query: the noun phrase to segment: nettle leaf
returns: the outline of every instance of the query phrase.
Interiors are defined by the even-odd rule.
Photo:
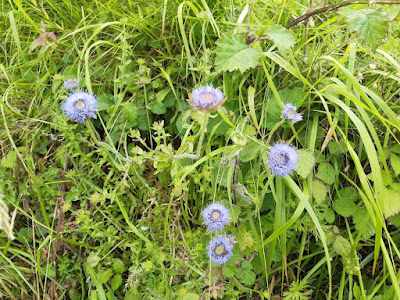
[[[259,63],[259,57],[262,52],[260,47],[249,48],[245,41],[242,37],[231,34],[224,36],[217,41],[216,56],[215,63],[217,72],[229,71],[233,71],[238,70],[242,73],[246,71],[251,68],[255,68]]]
[[[328,192],[326,185],[321,181],[317,179],[314,179],[312,182],[312,195],[315,200],[318,204],[320,204],[324,202]]]
[[[349,29],[356,32],[358,36],[371,46],[372,48],[376,48],[381,42],[385,35],[385,32],[388,27],[386,20],[386,14],[382,12],[378,11],[374,9],[364,9],[360,10],[350,9],[342,9],[339,14],[345,17]]]
[[[325,182],[325,183],[330,185],[334,183],[335,181],[335,174],[334,169],[330,164],[326,163],[321,163],[318,167],[318,172],[316,175],[317,178]]]
[[[301,149],[297,151],[300,157],[299,160],[296,170],[296,171],[304,180],[310,174],[313,168],[315,163],[315,159],[314,154],[309,150],[305,149]]]
[[[265,33],[274,43],[278,48],[280,50],[285,50],[291,48],[295,45],[295,39],[292,33],[287,29],[281,25],[275,24],[269,27],[268,27]]]
[[[400,212],[400,190],[394,190],[384,189],[382,197],[383,201],[384,201],[383,206],[383,212],[385,217],[387,218],[393,216],[398,213]]]

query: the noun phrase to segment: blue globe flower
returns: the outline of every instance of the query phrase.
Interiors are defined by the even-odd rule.
[[[229,240],[229,238],[225,235],[221,235],[217,237],[215,237],[211,240],[207,246],[207,254],[211,261],[216,264],[219,265],[227,263],[232,256],[233,254],[233,245]]]
[[[284,106],[283,115],[284,115],[284,119],[289,120],[290,120],[292,124],[294,124],[302,120],[303,118],[302,114],[296,112],[297,108],[296,106],[290,103],[286,103]]]
[[[73,90],[77,88],[78,86],[78,81],[75,77],[74,79],[70,79],[65,81],[64,82],[63,84],[65,89],[68,90]]]
[[[299,156],[296,149],[287,144],[281,143],[277,143],[269,150],[269,159],[268,164],[271,170],[272,174],[277,176],[282,177],[286,176],[292,173],[292,171],[296,169],[299,158]]]
[[[62,108],[64,112],[69,118],[78,122],[82,123],[88,119],[92,118],[96,118],[97,104],[97,98],[93,94],[83,91],[76,91],[68,96],[63,105]]]
[[[227,225],[229,222],[230,215],[228,209],[223,205],[219,203],[212,203],[203,210],[202,215],[204,224],[207,226],[210,231],[214,232],[223,229],[225,225]]]
[[[214,88],[212,84],[210,84],[205,86],[201,86],[197,88],[194,88],[192,92],[189,96],[190,100],[187,100],[189,104],[193,106],[197,110],[204,111],[202,112],[207,112],[219,109],[226,99],[222,91],[218,88]]]

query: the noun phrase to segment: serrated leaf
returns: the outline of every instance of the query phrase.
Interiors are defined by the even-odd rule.
[[[315,163],[315,159],[314,154],[310,151],[306,149],[301,149],[297,151],[300,157],[297,166],[296,171],[304,180],[310,174],[313,168]]]
[[[328,192],[326,185],[321,181],[317,179],[314,179],[312,182],[312,195],[315,200],[318,204],[320,204],[324,202]]]
[[[351,245],[349,241],[343,237],[339,235],[337,235],[335,239],[333,244],[333,248],[336,252],[342,256],[349,256],[351,251]]]
[[[356,212],[354,213],[353,217],[353,221],[355,224],[355,229],[360,232],[362,232],[362,236],[366,239],[370,237],[375,234],[375,228],[369,216],[368,212],[366,208],[358,208]]]
[[[255,68],[259,63],[259,57],[262,52],[260,47],[249,48],[245,41],[242,37],[231,34],[224,36],[217,41],[216,56],[215,63],[217,72],[229,71],[233,71],[238,70],[242,73],[246,71],[251,68]]]
[[[334,212],[330,209],[326,209],[324,217],[327,222],[331,224],[335,221],[335,216]]]
[[[239,158],[241,162],[248,162],[256,158],[259,152],[262,148],[263,146],[256,142],[252,141],[251,141],[247,143],[240,152],[239,154]]]
[[[166,113],[166,109],[165,105],[161,102],[153,102],[150,107],[151,111],[155,114],[161,115],[159,114],[164,114]]]
[[[385,32],[388,26],[386,22],[385,23],[386,14],[382,12],[378,11],[374,9],[364,9],[360,10],[350,9],[342,9],[339,14],[345,17],[349,29],[356,32],[359,37],[374,48],[378,46],[385,35]]]
[[[392,167],[394,171],[396,176],[398,176],[400,173],[400,158],[396,155],[392,153],[391,155],[390,153],[390,162]]]
[[[324,182],[329,185],[333,184],[335,180],[335,174],[334,169],[330,164],[326,163],[321,163],[318,167],[318,172],[316,175],[316,177]]]
[[[3,157],[2,161],[1,162],[1,166],[5,167],[6,168],[13,168],[16,163],[17,153],[16,151],[9,151],[6,157]]]
[[[390,190],[385,188],[383,192],[382,198],[383,200],[383,211],[385,218],[391,217],[400,212],[400,190]]]
[[[240,267],[242,268],[239,268],[236,276],[240,281],[240,282],[249,286],[252,286],[255,282],[256,275],[255,274],[251,269]]]
[[[295,45],[295,39],[292,33],[287,29],[281,25],[275,24],[269,27],[268,27],[265,33],[274,43],[278,48],[280,50],[285,50],[291,48]]]
[[[110,107],[114,105],[114,97],[113,95],[103,94],[98,97],[98,110],[101,111],[105,110]]]
[[[236,275],[237,267],[234,265],[224,265],[222,269],[223,273],[224,276],[230,278],[234,277]]]
[[[123,108],[123,112],[128,121],[134,123],[137,121],[138,115],[138,110],[135,104],[131,103],[126,103]]]
[[[355,201],[357,196],[357,192],[352,188],[344,188],[339,191],[334,201],[333,207],[336,212],[344,217],[349,217],[353,215],[357,210],[358,208],[354,202]]]

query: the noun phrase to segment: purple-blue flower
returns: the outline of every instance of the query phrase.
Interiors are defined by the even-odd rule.
[[[78,122],[82,123],[88,119],[92,118],[96,118],[97,104],[97,98],[92,94],[85,91],[76,91],[76,92],[69,94],[62,107],[63,111],[69,118]]]
[[[70,79],[65,81],[64,82],[63,84],[65,89],[68,90],[73,90],[77,88],[78,86],[78,81],[75,77],[74,79]]]
[[[233,254],[233,245],[229,240],[229,238],[225,235],[220,235],[220,236],[212,238],[212,239],[207,246],[207,254],[213,263],[220,265],[220,264],[224,264],[229,261]]]
[[[202,215],[204,224],[207,226],[210,231],[214,232],[223,229],[225,225],[227,225],[229,221],[230,215],[228,209],[223,205],[219,203],[212,203],[203,210]]]
[[[297,108],[296,106],[290,103],[286,103],[284,106],[283,115],[284,115],[284,119],[289,120],[294,124],[302,120],[303,118],[302,114],[296,112]]]
[[[292,171],[296,169],[299,158],[299,156],[296,149],[287,144],[281,143],[277,143],[269,150],[269,159],[268,164],[271,170],[272,174],[281,177],[283,177],[292,173]]]
[[[189,96],[190,100],[187,100],[189,104],[193,106],[195,109],[207,112],[207,111],[216,110],[224,103],[226,99],[222,91],[218,88],[214,88],[212,84],[210,84],[205,86],[201,86],[197,88],[194,88],[192,92]]]

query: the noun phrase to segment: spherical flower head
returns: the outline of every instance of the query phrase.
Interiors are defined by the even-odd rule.
[[[229,221],[230,215],[228,209],[223,205],[219,203],[212,203],[203,210],[202,215],[204,224],[207,226],[210,231],[214,232],[223,229],[225,225],[227,225]]]
[[[219,265],[227,263],[232,256],[233,254],[233,245],[229,240],[229,238],[225,235],[220,235],[222,236],[215,237],[211,240],[207,246],[207,254],[211,261],[216,264]]]
[[[296,169],[299,158],[299,156],[296,149],[289,145],[284,143],[277,143],[269,150],[269,159],[268,163],[271,170],[272,174],[277,176],[282,177],[286,176],[292,173],[293,170]]]
[[[65,114],[71,119],[77,122],[82,123],[88,119],[92,118],[96,118],[97,104],[97,98],[92,94],[85,91],[77,91],[70,94],[65,101],[62,107]]]
[[[201,86],[197,88],[194,88],[192,92],[189,96],[190,99],[186,101],[193,107],[197,110],[205,112],[214,111],[219,109],[226,100],[222,91],[218,88],[214,88],[212,84],[210,84],[205,86]]]
[[[77,88],[78,86],[78,81],[75,77],[74,79],[70,79],[65,81],[64,82],[63,84],[65,89],[68,90],[73,90]]]
[[[302,114],[296,112],[297,108],[296,106],[290,103],[288,103],[284,105],[284,109],[283,113],[284,115],[284,119],[289,120],[290,120],[292,124],[294,124],[302,120],[303,118]]]

